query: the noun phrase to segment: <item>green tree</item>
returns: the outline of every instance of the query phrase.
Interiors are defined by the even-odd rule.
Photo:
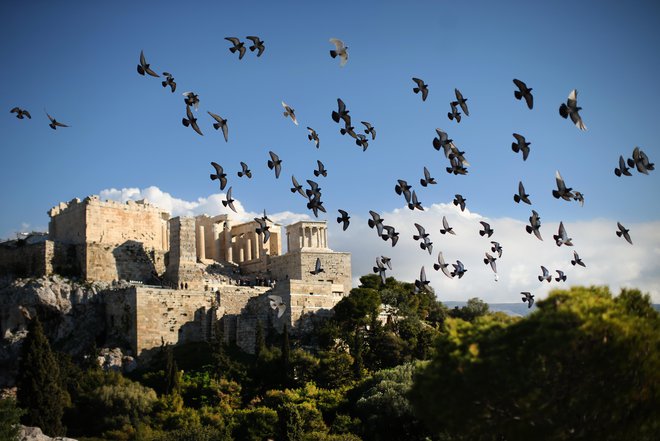
[[[45,434],[52,436],[60,436],[65,434],[66,430],[62,423],[65,408],[69,403],[70,399],[66,390],[63,386],[57,361],[46,338],[40,320],[36,317],[29,323],[28,334],[23,344],[19,366],[19,372],[17,380],[17,404],[26,411],[22,421],[27,425],[40,427]]]
[[[288,326],[285,324],[283,328],[282,340],[281,355],[280,364],[281,362],[281,367],[282,383],[286,386],[290,385],[293,377],[291,370],[291,348],[290,344]]]
[[[457,440],[534,439],[543,440],[655,440],[660,432],[660,315],[651,308],[648,297],[636,292],[624,292],[615,300],[606,287],[574,287],[569,290],[554,290],[546,300],[538,302],[538,311],[521,320],[504,319],[497,315],[482,316],[471,323],[460,320],[448,320],[448,332],[439,339],[435,357],[417,376],[411,392],[411,399],[417,412],[437,434],[445,432]]]
[[[457,307],[449,313],[449,315],[456,318],[460,318],[467,321],[471,322],[480,317],[486,315],[489,311],[489,307],[487,303],[478,298],[472,298],[467,301],[466,306],[459,308]]]
[[[254,350],[255,356],[258,360],[260,354],[265,348],[265,339],[264,335],[263,328],[261,321],[257,321],[257,325],[255,333],[255,346]]]
[[[174,357],[172,346],[167,344],[166,349],[166,355],[165,378],[165,394],[170,395],[168,394],[177,393],[180,391],[180,374],[178,368],[177,363]]]
[[[20,427],[20,418],[24,411],[18,408],[14,399],[10,398],[2,398],[0,401],[0,440],[13,441],[18,441],[18,434]]]

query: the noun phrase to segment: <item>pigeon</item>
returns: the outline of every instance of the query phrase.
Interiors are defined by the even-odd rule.
[[[310,189],[305,190],[306,196],[308,198],[320,198],[321,196],[321,189],[315,181],[311,180],[307,180],[307,182],[310,187]]]
[[[197,124],[197,120],[194,116],[189,105],[186,105],[186,114],[187,118],[182,118],[182,122],[185,127],[191,126],[199,135],[203,136],[203,134]]]
[[[316,131],[310,127],[307,127],[308,132],[309,130],[308,138],[311,142],[313,140],[317,149],[319,148],[319,145],[320,141],[318,135]]]
[[[146,60],[144,56],[143,51],[141,51],[140,56],[140,61],[137,67],[137,70],[139,74],[144,76],[145,74],[146,73],[154,77],[159,77],[159,75],[150,68],[150,64],[146,63]]]
[[[345,66],[348,60],[348,51],[347,53],[348,48],[340,39],[332,38],[328,40],[335,45],[335,50],[330,50],[330,54],[333,59],[339,56],[341,61],[340,62],[340,67]]]
[[[298,192],[302,196],[306,198],[308,198],[308,197],[303,190],[302,185],[299,184],[296,179],[292,174],[292,179],[293,187],[290,189],[292,193]]]
[[[296,118],[294,109],[292,108],[283,101],[281,103],[283,107],[285,110],[283,113],[284,117],[290,117],[292,121],[293,121],[295,125],[299,125]]]
[[[364,121],[361,121],[361,125],[362,124],[367,128],[363,131],[368,135],[371,135],[372,140],[375,140],[376,135],[376,131],[374,127],[368,122]]]
[[[456,102],[461,108],[466,116],[469,116],[469,113],[467,103],[467,99],[463,97],[463,96],[459,90],[455,88],[455,95],[457,100]]]
[[[631,167],[636,167],[639,172],[648,175],[648,171],[654,170],[654,163],[650,163],[648,157],[639,147],[635,147],[633,151],[633,157],[628,159],[628,165]]]
[[[184,103],[189,106],[193,107],[196,110],[198,110],[200,101],[198,95],[193,92],[185,92],[182,94],[185,98],[184,99]]]
[[[553,235],[553,237],[555,241],[557,246],[565,245],[568,246],[573,246],[571,238],[568,238],[567,233],[563,224],[564,223],[560,221],[560,222],[557,235]]]
[[[422,100],[425,101],[428,95],[428,85],[424,83],[421,79],[413,77],[412,80],[416,83],[417,87],[414,87],[413,90],[414,93],[417,94],[421,92]]]
[[[530,110],[533,108],[533,95],[531,94],[532,88],[528,88],[525,83],[518,79],[514,79],[513,82],[518,87],[519,91],[514,91],[514,95],[517,100],[525,99],[527,106]]]
[[[540,229],[541,224],[540,217],[536,211],[532,209],[532,214],[529,218],[530,225],[526,226],[527,233],[531,234],[533,233],[539,240],[543,240],[541,236]]]
[[[337,218],[337,223],[343,223],[342,228],[344,232],[348,227],[350,223],[349,218],[350,220],[350,217],[347,212],[341,209],[338,209],[338,213],[339,212],[341,216]]]
[[[578,129],[586,131],[587,129],[583,122],[581,116],[580,118],[579,112],[582,108],[577,106],[577,90],[573,89],[569,94],[566,104],[562,103],[559,109],[560,115],[565,119],[569,117]]]
[[[491,241],[491,243],[493,246],[491,247],[491,251],[494,253],[498,253],[498,258],[501,258],[503,250],[502,246],[497,242],[495,241]]]
[[[565,282],[567,278],[565,274],[562,270],[555,270],[558,274],[558,275],[555,279],[555,281],[559,282],[561,281]]]
[[[264,208],[263,215],[261,218],[262,220],[270,222],[274,222],[267,216],[266,211]]]
[[[233,205],[234,199],[232,199],[232,187],[229,187],[229,188],[226,194],[226,200],[221,201],[224,207],[228,207],[233,211],[237,213],[237,211]]]
[[[488,235],[487,236],[487,237],[491,237],[494,232],[494,231],[487,222],[483,221],[480,221],[480,224],[484,227],[482,228],[484,229],[479,231],[480,236]]]
[[[403,194],[405,199],[407,203],[409,203],[411,199],[411,194],[410,189],[412,188],[411,186],[407,184],[407,181],[398,179],[400,180],[397,180],[397,184],[395,186],[395,190],[396,194],[401,195]]]
[[[381,238],[385,241],[392,239],[391,240],[392,247],[394,247],[398,241],[398,239],[399,233],[395,231],[395,228],[391,226],[385,225],[382,228],[386,233],[381,234]]]
[[[225,141],[228,142],[228,132],[227,119],[224,119],[220,117],[220,116],[209,111],[206,112],[217,122],[213,123],[213,127],[216,131],[217,130],[222,127],[222,131]]]
[[[449,139],[447,133],[438,128],[436,128],[437,137],[434,138],[432,143],[434,148],[439,151],[443,147],[445,155],[447,158],[451,151],[451,147],[453,143],[453,139]]]
[[[453,231],[453,228],[449,226],[448,222],[445,216],[444,215],[442,221],[443,227],[444,228],[440,229],[440,233],[443,234],[443,235],[448,233],[453,235],[457,234]]]
[[[317,275],[325,271],[321,266],[321,263],[320,258],[317,257],[315,265],[315,269],[312,271],[310,271],[310,274],[315,275]]]
[[[458,194],[455,194],[455,199],[454,197],[453,204],[456,206],[460,206],[461,211],[464,211],[466,207],[465,202],[466,204],[466,200],[462,195]]]
[[[544,281],[551,282],[552,278],[552,277],[549,273],[546,267],[542,266],[541,265],[542,274],[543,275],[537,276],[539,281],[541,282]]]
[[[325,168],[324,164],[319,160],[317,160],[317,169],[313,172],[316,177],[320,176],[327,177],[327,171]]]
[[[423,170],[424,178],[420,179],[420,183],[423,187],[427,187],[428,185],[437,184],[436,180],[432,177],[431,177],[430,173],[426,167],[425,166]]]
[[[380,217],[380,215],[379,214],[375,212],[370,210],[369,212],[372,218],[368,220],[368,226],[373,229],[375,226],[377,230],[377,233],[380,237],[383,233],[383,223],[384,219]]]
[[[633,176],[630,172],[622,155],[620,155],[619,160],[619,167],[614,169],[614,172],[617,177],[621,177],[622,175],[629,176]]]
[[[424,266],[422,266],[420,271],[420,275],[418,280],[415,280],[414,284],[415,288],[414,289],[414,293],[418,293],[423,290],[428,290],[429,281],[426,278],[426,276]]]
[[[528,304],[528,308],[530,308],[533,306],[534,302],[534,295],[528,292],[521,292],[522,296],[523,294],[522,300],[523,302],[527,302]]]
[[[458,157],[451,154],[450,155],[450,167],[446,167],[446,171],[451,174],[452,173],[455,175],[464,175],[468,173],[467,169],[463,165]]]
[[[50,122],[49,127],[54,130],[56,130],[58,126],[61,127],[69,127],[69,126],[59,122],[55,119],[52,117],[46,112],[48,119],[49,117]]]
[[[362,134],[357,134],[356,143],[358,146],[362,147],[363,151],[366,151],[368,147],[368,140],[366,136]]]
[[[452,277],[457,276],[460,280],[466,271],[467,272],[463,264],[460,260],[456,260],[456,264],[452,264],[453,268],[454,266],[454,270],[450,273]]]
[[[487,252],[485,254],[484,262],[487,266],[489,263],[493,272],[497,274],[496,262],[497,258],[494,257]]]
[[[384,256],[380,256],[380,258],[381,262],[385,265],[392,271],[391,258]]]
[[[307,204],[307,208],[312,210],[316,218],[317,216],[318,218],[318,211],[324,212],[325,214],[326,210],[323,206],[323,202],[320,200],[320,196],[315,196],[310,198],[308,203]]]
[[[529,145],[532,143],[526,142],[525,137],[517,133],[513,133],[514,138],[518,141],[516,143],[512,143],[512,150],[517,153],[522,150],[523,158],[524,162],[527,158],[530,152]]]
[[[241,42],[238,38],[234,37],[225,37],[225,40],[231,41],[230,42],[234,45],[229,49],[231,53],[235,53],[237,50],[239,53],[239,60],[242,59],[245,54],[246,50],[244,46],[244,42]]]
[[[257,50],[257,57],[260,57],[263,53],[265,49],[264,41],[263,41],[257,36],[247,36],[246,38],[252,41],[254,43],[248,49],[252,52],[256,50]]]
[[[581,267],[586,267],[586,265],[581,259],[576,251],[573,251],[573,255],[574,257],[572,261],[571,259],[571,263],[573,266],[578,265],[583,266]]]
[[[436,271],[441,270],[445,276],[446,276],[451,279],[453,276],[448,269],[449,264],[445,263],[442,251],[440,251],[437,258],[438,262],[438,263],[433,265],[433,267]]]
[[[283,302],[281,296],[275,295],[268,295],[267,299],[268,298],[271,309],[276,310],[277,310],[277,318],[281,318],[286,310],[286,306]]]
[[[451,121],[455,119],[457,123],[460,123],[461,118],[461,114],[457,109],[458,102],[454,101],[453,100],[450,104],[451,108],[451,112],[448,112],[448,117]]]
[[[376,257],[376,266],[373,267],[373,272],[379,274],[381,278],[382,285],[386,284],[386,271],[385,264],[382,259],[382,257]]]
[[[563,179],[557,170],[555,175],[556,179],[557,190],[552,190],[553,197],[557,198],[557,199],[561,198],[569,202],[575,195],[571,192],[572,188],[567,188]]]
[[[278,155],[271,151],[269,151],[269,154],[271,159],[267,161],[267,165],[269,169],[273,170],[274,168],[275,172],[275,177],[278,179],[281,171],[281,166],[282,160],[279,159]]]
[[[333,120],[337,123],[339,123],[339,120],[342,119],[346,125],[350,126],[351,121],[351,117],[349,116],[349,112],[346,108],[345,103],[339,98],[337,99],[338,105],[338,111],[333,111],[331,115]]]
[[[166,77],[164,81],[160,82],[165,89],[168,85],[171,89],[171,92],[174,93],[176,89],[176,81],[175,83],[174,78],[171,73],[165,72],[161,74]]]
[[[616,235],[619,237],[624,237],[626,241],[632,245],[633,243],[629,234],[629,230],[624,227],[620,222],[617,222],[618,231],[616,231]]]
[[[416,241],[421,239],[420,248],[429,252],[429,254],[432,254],[432,242],[428,238],[430,234],[426,233],[424,227],[417,223],[414,224],[418,231],[418,235],[413,235],[413,239]]]
[[[573,200],[578,202],[582,206],[584,206],[584,194],[578,191],[574,191],[573,194]]]
[[[514,194],[513,198],[516,203],[523,202],[527,204],[531,205],[531,202],[529,198],[529,195],[525,193],[525,189],[523,185],[522,181],[519,181],[518,192],[518,194]]]
[[[269,226],[266,224],[266,220],[262,218],[254,218],[254,221],[257,222],[259,226],[255,230],[257,234],[263,234],[263,242],[264,244],[269,240],[270,236]]]
[[[341,135],[345,135],[347,134],[355,139],[358,139],[358,135],[355,131],[353,126],[351,126],[350,119],[347,120],[349,121],[344,121],[345,127],[340,129],[340,133]]]
[[[243,162],[240,162],[240,163],[242,170],[237,173],[238,177],[246,176],[248,178],[252,178],[252,174],[250,169],[249,169],[247,164]]]
[[[27,110],[19,108],[20,107],[15,107],[10,110],[10,113],[16,113],[16,118],[19,119],[24,119],[24,117],[26,117],[31,120],[31,116],[30,114]]]
[[[413,190],[412,193],[411,200],[408,204],[408,208],[411,210],[417,209],[421,211],[425,211],[422,205],[418,200],[415,190]]]
[[[222,166],[215,162],[211,162],[211,165],[215,168],[216,174],[210,174],[210,179],[213,180],[219,180],[220,186],[220,190],[224,190],[225,187],[227,183],[227,175],[225,174]]]

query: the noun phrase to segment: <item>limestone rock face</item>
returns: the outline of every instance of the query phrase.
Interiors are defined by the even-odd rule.
[[[21,426],[19,433],[18,440],[21,441],[76,441],[75,439],[64,437],[57,437],[53,438],[43,434],[40,428],[36,427],[31,427]]]
[[[127,373],[131,372],[137,368],[137,361],[131,356],[123,354],[121,348],[102,348],[99,352],[97,359],[99,366],[106,370],[113,370]]]

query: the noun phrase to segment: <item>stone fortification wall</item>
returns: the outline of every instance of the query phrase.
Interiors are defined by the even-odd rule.
[[[336,252],[318,249],[291,251],[284,255],[270,258],[269,268],[272,274],[278,281],[287,280],[299,280],[307,282],[326,282],[341,285],[344,293],[348,294],[352,286],[351,273],[351,264],[350,253]],[[314,270],[317,257],[320,258],[322,267],[324,271],[317,275],[310,274],[310,271]]]
[[[6,243],[0,244],[0,275],[11,275],[15,277],[39,277],[48,274],[48,268],[47,255],[46,251],[47,245],[45,241],[40,243],[32,244],[20,243],[20,241],[11,241]]]
[[[76,198],[67,203],[61,203],[48,211],[50,218],[48,235],[50,240],[70,244],[84,244],[86,240],[86,202],[82,202]]]
[[[176,286],[187,285],[189,289],[203,289],[203,282],[200,271],[196,264],[197,260],[197,254],[195,224],[195,218],[176,217],[169,220],[170,244],[170,248],[167,269],[167,280]]]
[[[86,278],[98,281],[110,281],[117,280],[138,281],[146,283],[158,283],[160,275],[165,272],[165,262],[166,252],[162,250],[146,250],[141,242],[128,241],[123,244],[115,247],[97,243],[91,243],[86,246]]]

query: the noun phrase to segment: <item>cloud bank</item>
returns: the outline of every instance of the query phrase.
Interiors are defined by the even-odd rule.
[[[440,300],[463,300],[477,296],[489,302],[519,302],[521,291],[530,291],[540,300],[553,288],[567,288],[572,285],[608,285],[615,294],[622,287],[634,287],[650,293],[655,304],[660,302],[660,221],[626,225],[630,230],[634,246],[616,236],[616,220],[598,219],[565,223],[568,234],[573,240],[574,247],[557,247],[551,235],[557,234],[558,222],[543,222],[541,227],[542,241],[525,232],[526,221],[510,218],[490,218],[466,210],[462,212],[454,205],[441,203],[427,206],[424,212],[413,212],[405,208],[380,213],[385,224],[393,225],[400,234],[398,243],[394,248],[377,236],[376,231],[368,228],[366,216],[351,214],[351,223],[346,232],[335,221],[335,214],[330,210],[324,219],[328,219],[330,247],[338,251],[349,251],[352,255],[352,270],[356,286],[360,276],[371,272],[376,256],[385,255],[392,258],[393,270],[387,273],[401,280],[411,281],[419,277],[420,267],[425,266],[426,275]],[[133,188],[107,189],[100,192],[100,198],[122,201],[145,199],[176,216],[184,216],[228,214],[237,221],[248,221],[262,213],[247,210],[237,199],[234,203],[239,213],[234,213],[222,206],[225,193],[217,193],[191,201],[183,200],[152,186],[144,189]],[[448,264],[460,259],[468,270],[462,279],[450,279],[432,268],[441,250]],[[483,262],[486,251],[490,252],[491,240],[498,241],[503,248],[503,256],[496,261],[499,281],[495,280],[492,269]],[[425,227],[433,244],[433,254],[429,255],[412,237],[416,232],[415,221]],[[268,214],[274,221],[283,225],[310,218],[309,214],[284,211]],[[565,271],[567,282],[539,282],[537,276],[541,274],[540,265],[544,266],[556,277],[556,269]],[[478,235],[481,220],[488,222],[495,231],[491,239]],[[443,235],[439,233],[444,214],[457,235]],[[573,250],[577,251],[587,267],[572,266]]]

